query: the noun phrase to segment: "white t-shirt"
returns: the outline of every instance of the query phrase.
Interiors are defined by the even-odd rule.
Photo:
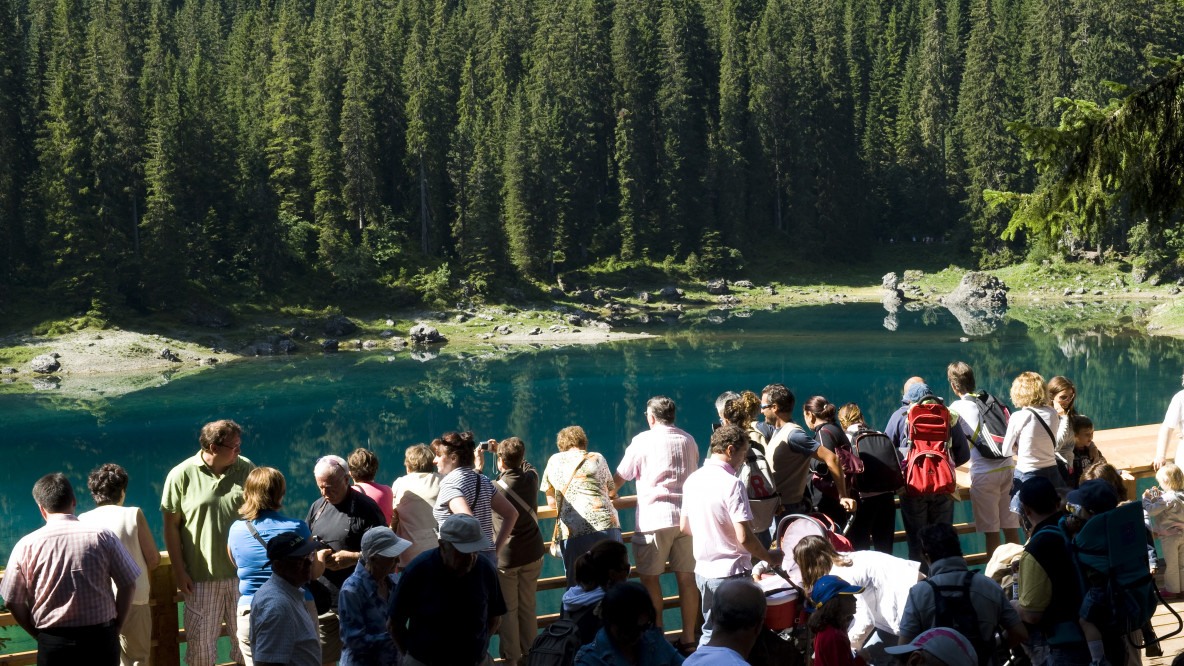
[[[1184,389],[1174,395],[1170,402],[1168,409],[1163,420],[1163,424],[1175,429],[1177,442],[1176,455],[1178,463],[1184,464],[1184,447],[1179,447],[1179,442],[1184,440]],[[1164,455],[1168,455],[1167,451]]]
[[[1014,457],[1008,456],[1001,458],[985,458],[980,454],[978,446],[974,446],[973,435],[975,431],[979,426],[981,416],[976,402],[967,398],[960,398],[948,406],[951,411],[957,413],[966,433],[968,442],[972,444],[969,470],[972,475],[979,475],[998,471],[1004,469],[1010,469],[1015,467]],[[986,437],[986,433],[980,433],[980,437]]]
[[[1051,467],[1056,465],[1055,452],[1056,442],[1038,421],[1035,412],[1039,413],[1041,419],[1054,434],[1059,428],[1060,419],[1053,407],[1041,406],[1015,410],[1011,415],[1003,446],[1003,452],[1016,455],[1016,467],[1019,472],[1024,473]]]
[[[748,666],[748,662],[737,652],[729,648],[706,645],[698,647],[694,653],[683,662],[684,666],[693,666],[697,665],[710,666]]]
[[[854,585],[863,587],[864,591],[854,596],[857,602],[856,613],[848,633],[853,649],[859,650],[875,628],[897,636],[910,589],[918,580],[921,563],[896,557],[876,551],[865,550],[842,554],[853,562],[850,567],[840,566],[833,567],[830,573],[841,578]]]
[[[690,475],[684,485],[682,515],[687,520],[692,534],[693,553],[696,560],[695,573],[706,578],[723,578],[751,570],[751,556],[736,537],[734,523],[751,521],[753,516],[745,490],[731,465],[714,458],[708,458],[700,469]]]

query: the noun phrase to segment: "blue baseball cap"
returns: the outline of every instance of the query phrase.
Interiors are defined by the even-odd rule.
[[[864,588],[849,584],[841,578],[831,575],[827,575],[818,579],[814,584],[811,591],[811,610],[816,609],[835,597],[842,594],[854,595],[862,592]]]

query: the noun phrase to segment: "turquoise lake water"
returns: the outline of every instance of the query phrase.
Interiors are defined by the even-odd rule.
[[[120,462],[132,477],[126,504],[142,506],[162,548],[158,504],[164,476],[174,464],[196,452],[200,425],[217,418],[232,418],[244,427],[242,452],[253,461],[283,470],[289,484],[283,513],[302,518],[318,494],[311,474],[315,459],[330,452],[346,456],[357,446],[370,446],[382,460],[378,481],[388,483],[402,473],[403,449],[453,429],[472,429],[478,438],[518,436],[528,444],[527,458],[541,469],[556,450],[553,436],[563,427],[578,423],[588,432],[590,449],[602,453],[614,467],[632,436],[645,427],[644,404],[651,395],[666,394],[678,404],[677,424],[693,434],[704,451],[715,415],[713,399],[724,390],[760,389],[773,381],[787,384],[801,403],[817,393],[836,403],[858,402],[874,427],[882,427],[899,402],[902,382],[911,375],[923,375],[938,395],[950,396],[944,370],[950,361],[965,360],[976,370],[980,386],[1005,398],[1015,375],[1032,369],[1046,376],[1066,375],[1078,384],[1078,410],[1092,417],[1099,429],[1158,422],[1182,381],[1184,341],[1133,334],[1108,335],[1084,331],[1048,333],[1012,320],[986,337],[969,337],[947,311],[899,312],[896,331],[884,328],[884,309],[874,303],[793,308],[724,318],[723,323],[648,327],[658,339],[458,358],[447,351],[427,362],[382,352],[267,359],[232,364],[117,398],[79,401],[51,392],[0,396],[0,432],[6,456],[0,475],[0,556],[4,561],[17,538],[43,524],[29,493],[35,480],[47,472],[65,471],[79,492],[80,512],[92,507],[84,487],[87,472],[105,462]],[[543,576],[560,575],[560,561],[548,557]],[[621,515],[624,530],[632,530],[632,510]]]

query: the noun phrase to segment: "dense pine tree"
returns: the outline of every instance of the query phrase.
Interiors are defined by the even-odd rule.
[[[444,261],[470,294],[525,279],[542,281],[605,259],[684,262],[696,275],[720,271],[729,246],[763,261],[834,250],[853,237],[875,244],[913,236],[959,241],[984,266],[1014,260],[1038,241],[1045,251],[1100,243],[1173,260],[1170,228],[1179,216],[1156,198],[1171,198],[1171,179],[1135,188],[1131,153],[1116,161],[1099,160],[1128,188],[1061,186],[1069,158],[1051,146],[1073,128],[1052,129],[1066,112],[1083,127],[1106,122],[1108,101],[1164,79],[1168,59],[1184,48],[1184,10],[1176,0],[664,0],[635,4],[604,0],[275,0],[260,4],[221,0],[0,0],[0,262],[5,284],[61,289],[87,308],[121,302],[152,308],[179,306],[198,293],[255,297],[283,278],[325,278],[334,290],[411,282]],[[1122,140],[1158,156],[1170,121],[1147,109],[1172,103],[1167,93],[1132,97],[1119,106],[1162,121],[1165,128]],[[1006,211],[986,205],[984,191],[1028,191],[1073,193],[1086,202],[1078,211],[1013,195],[991,195],[1017,209],[1008,240]],[[1014,131],[1027,140],[1039,169],[1033,174]],[[1032,223],[1053,208],[1061,224]]]

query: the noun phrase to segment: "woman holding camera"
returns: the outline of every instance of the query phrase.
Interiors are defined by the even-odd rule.
[[[440,525],[452,514],[468,514],[477,518],[485,535],[494,545],[494,549],[479,552],[497,567],[497,551],[508,539],[518,517],[518,512],[507,498],[494,492],[493,484],[489,479],[474,469],[476,446],[471,432],[460,433],[455,431],[446,433],[434,443],[436,450],[435,464],[443,477],[433,514]],[[503,519],[500,531],[495,535],[493,531],[492,513],[495,512]]]
[[[570,426],[557,433],[557,445],[560,452],[550,458],[544,472],[540,487],[547,497],[548,506],[558,509],[558,529],[554,532],[560,544],[568,586],[576,585],[574,561],[598,542],[607,539],[622,542],[619,518],[612,502],[618,493],[610,468],[602,455],[587,451],[588,439],[581,426]]]

